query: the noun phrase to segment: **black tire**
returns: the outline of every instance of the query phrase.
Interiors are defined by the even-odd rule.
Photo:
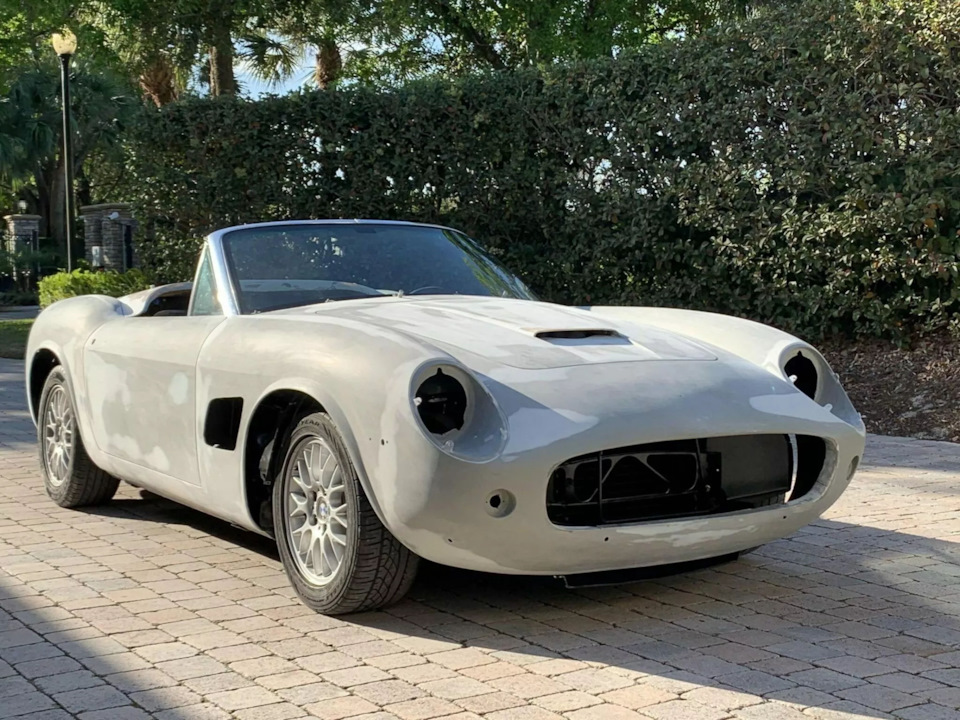
[[[45,488],[49,496],[61,507],[70,508],[105,503],[113,497],[119,485],[119,480],[105,472],[95,465],[86,452],[80,435],[74,401],[63,369],[57,365],[48,375],[42,391],[37,414],[38,447]],[[48,450],[55,439],[48,428],[48,413],[52,402],[68,409],[70,418],[62,424],[68,429],[71,442],[70,449],[61,454],[66,456],[65,467],[51,468],[52,459]]]
[[[419,558],[400,543],[383,525],[373,509],[358,479],[340,434],[329,416],[324,413],[313,413],[300,420],[285,443],[286,450],[282,467],[274,483],[273,496],[273,521],[280,557],[291,584],[303,602],[318,613],[337,615],[376,609],[395,603],[407,593],[416,576]],[[302,451],[316,439],[324,442],[340,465],[347,523],[342,560],[330,579],[321,584],[310,578],[301,565],[304,561],[296,556],[288,526],[291,521],[285,508],[286,495],[293,489],[295,465]],[[313,522],[321,516],[315,513]]]

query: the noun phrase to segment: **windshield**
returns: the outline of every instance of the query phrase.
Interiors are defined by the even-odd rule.
[[[318,224],[280,225],[238,229],[223,235],[222,242],[231,278],[237,293],[240,313],[248,314],[322,302],[370,297],[436,294],[455,294],[534,299],[533,295],[520,280],[499,266],[465,235],[452,230],[425,226],[370,223]]]

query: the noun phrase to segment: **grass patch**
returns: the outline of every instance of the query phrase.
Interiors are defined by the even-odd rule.
[[[0,357],[7,358],[24,359],[28,335],[33,323],[33,319],[19,319],[17,320],[6,320],[0,321]]]

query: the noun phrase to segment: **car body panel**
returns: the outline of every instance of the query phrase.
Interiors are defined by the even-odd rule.
[[[337,425],[358,476],[382,523],[407,547],[428,560],[471,569],[508,573],[563,575],[671,563],[737,552],[786,535],[820,516],[844,490],[864,450],[864,426],[823,357],[807,344],[776,329],[732,317],[674,309],[594,307],[573,308],[527,300],[458,296],[383,297],[320,304],[253,315],[238,315],[232,289],[219,287],[223,317],[138,317],[163,288],[119,299],[88,296],[61,301],[40,313],[29,338],[28,361],[42,351],[55,354],[71,379],[83,440],[94,463],[117,476],[255,532],[268,533],[249,508],[244,476],[251,418],[263,401],[276,391],[298,391],[318,402]],[[772,506],[714,515],[596,527],[561,527],[548,520],[545,501],[550,472],[570,458],[602,450],[659,441],[770,433],[817,436],[826,440],[827,459],[813,490],[797,500]],[[424,429],[413,398],[420,380],[439,366],[450,368],[469,383],[478,420],[466,431],[437,439]],[[237,398],[242,404],[236,448],[226,449],[204,442],[204,421],[212,400]],[[784,376],[784,362],[799,351],[819,369],[815,397],[806,397]],[[219,284],[228,276],[217,252],[224,230],[207,240]],[[489,498],[500,491],[515,499],[508,513],[491,512]],[[27,362],[27,392],[35,395],[34,362]]]
[[[129,317],[106,322],[94,331],[88,340],[84,352],[85,381],[90,410],[89,426],[98,450],[119,459],[143,465],[149,469],[193,485],[200,485],[197,461],[197,416],[196,367],[201,348],[210,334],[226,317]]]
[[[716,360],[715,356],[704,346],[659,328],[617,319],[599,323],[596,316],[585,310],[547,303],[491,298],[452,296],[422,297],[411,296],[321,306],[317,309],[298,309],[290,314],[314,313],[321,316],[350,319],[375,326],[392,328],[450,350],[482,353],[506,366],[528,369],[544,369],[587,364],[665,360]],[[537,336],[575,332],[597,334],[584,338],[552,337],[545,339]]]

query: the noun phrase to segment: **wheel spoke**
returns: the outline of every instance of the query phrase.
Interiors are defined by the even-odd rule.
[[[346,506],[342,506],[336,509],[331,512],[330,517],[331,521],[336,521],[336,523],[342,527],[345,532],[348,527],[348,522],[346,516]]]
[[[311,443],[308,447],[308,465],[311,478],[312,487],[318,490],[322,485],[321,479],[322,473],[322,463],[323,459],[321,446],[317,443]]]
[[[306,496],[310,489],[309,478],[305,476],[304,469],[301,461],[299,459],[294,468],[291,478],[294,483],[302,490],[302,495]]]
[[[290,517],[305,516],[307,515],[307,501],[305,496],[299,493],[293,492],[289,496],[293,506],[290,511],[289,515]]]
[[[323,568],[324,557],[322,547],[322,543],[315,533],[312,533],[312,539],[310,551],[313,569],[315,572],[322,576],[326,575]]]
[[[319,477],[321,487],[323,487],[325,491],[329,491],[332,473],[339,469],[339,465],[334,458],[333,454],[328,452],[325,457],[321,465]]]
[[[325,562],[328,568],[333,568],[338,567],[339,563],[335,553],[328,533],[324,533],[322,540],[322,551]]]
[[[299,554],[303,557],[307,557],[311,547],[312,541],[312,532],[310,527],[305,524],[300,530],[298,549]]]
[[[331,469],[325,485],[328,494],[343,489],[343,484],[341,467],[337,464]]]

